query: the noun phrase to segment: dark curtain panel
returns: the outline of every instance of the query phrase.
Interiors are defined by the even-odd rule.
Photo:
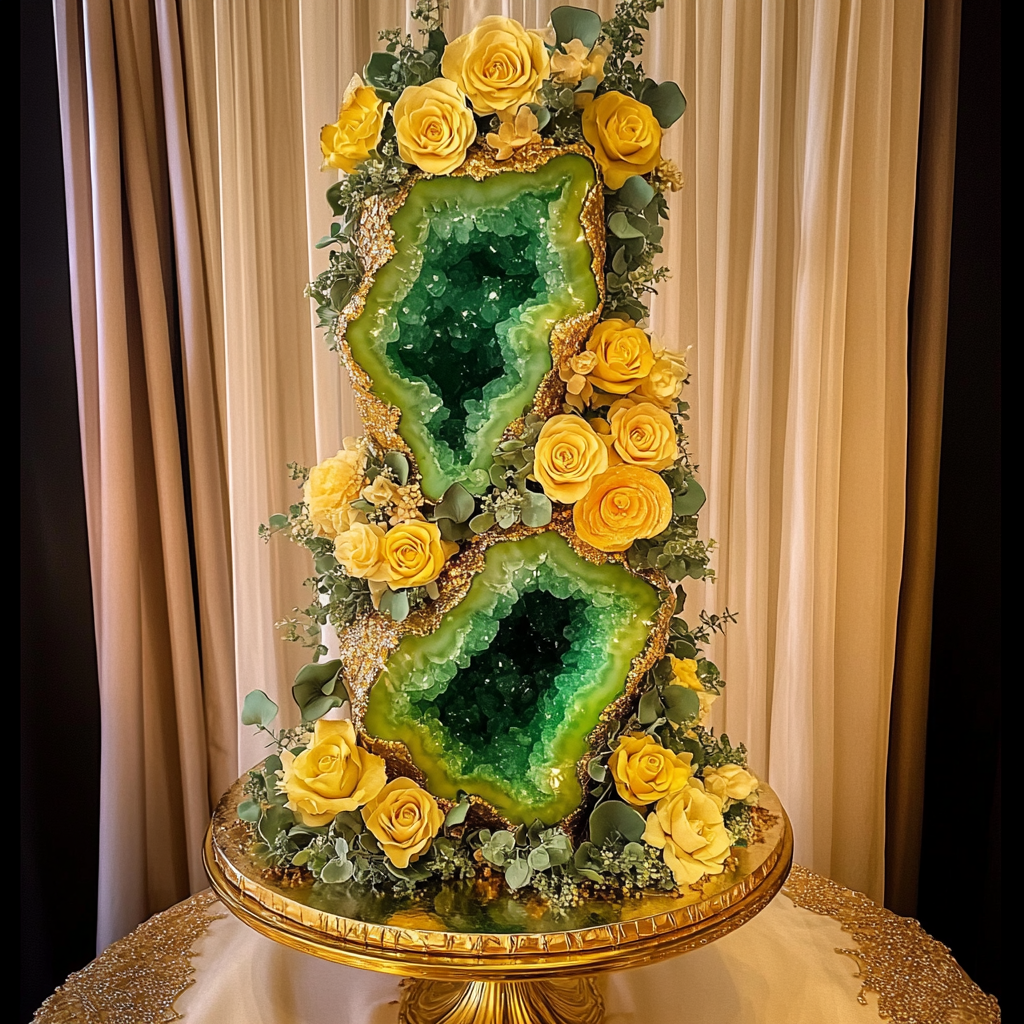
[[[992,0],[971,0],[962,6],[956,158],[934,597],[923,828],[917,915],[925,929],[949,946],[961,965],[982,988],[1001,996],[1001,789],[1001,604],[1000,339],[1001,335],[1000,228],[1000,6]],[[951,849],[962,829],[970,832],[970,868],[954,872]]]
[[[49,3],[21,0],[21,148],[20,161],[21,269],[21,579],[20,838],[20,1019],[25,1020],[64,978],[90,961],[95,953],[99,798],[99,702],[77,404],[53,16]]]

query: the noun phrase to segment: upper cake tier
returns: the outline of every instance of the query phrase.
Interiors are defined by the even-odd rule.
[[[362,301],[357,297],[345,335],[352,374],[371,436],[388,448],[403,447],[415,458],[424,497],[437,500],[455,482],[480,495],[491,483],[492,454],[512,423],[538,402],[538,392],[552,370],[552,351],[577,350],[598,316],[601,304],[600,267],[603,260],[601,191],[593,163],[578,152],[547,148],[531,155],[530,167],[511,171],[482,151],[464,165],[462,175],[417,179],[382,209],[365,214],[356,243],[369,271]]]

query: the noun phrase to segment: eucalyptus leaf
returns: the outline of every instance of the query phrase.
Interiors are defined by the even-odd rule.
[[[500,490],[506,488],[506,475],[507,469],[505,465],[498,463],[493,463],[489,470],[489,478],[493,486]]]
[[[355,866],[351,860],[332,859],[325,864],[321,872],[320,879],[323,883],[338,884],[350,881],[355,871]]]
[[[608,221],[608,230],[617,237],[623,239],[636,238],[644,238],[644,232],[636,228],[627,218],[626,213],[619,211],[612,214]]]
[[[678,724],[698,718],[700,711],[700,703],[697,691],[678,685],[666,686],[663,692],[663,697],[666,709],[666,717],[671,721]]]
[[[283,766],[280,757],[276,754],[272,754],[265,759],[262,770],[264,775],[274,777],[277,771],[281,770]]]
[[[303,723],[314,721],[324,715],[332,708],[340,706],[346,698],[343,681],[341,676],[342,664],[338,658],[322,663],[316,663],[303,666],[296,675],[292,689],[293,697],[300,711]],[[338,694],[339,682],[343,692]]]
[[[595,12],[572,6],[560,6],[551,11],[550,20],[556,36],[556,44],[563,45],[574,39],[579,39],[588,50],[593,47],[602,31],[602,21],[600,16]]]
[[[273,846],[275,840],[282,831],[294,824],[294,815],[286,807],[274,805],[266,809],[261,818],[258,827],[259,834],[269,846]]]
[[[394,473],[399,485],[403,486],[407,484],[409,478],[410,468],[409,462],[407,458],[403,453],[395,451],[390,451],[385,454],[383,461]]]
[[[473,514],[475,510],[475,499],[465,487],[459,483],[454,483],[447,490],[441,500],[435,508],[434,513],[435,520],[449,519],[459,523],[466,522]]]
[[[542,871],[547,869],[550,865],[550,860],[548,852],[543,846],[532,849],[528,856],[527,861],[529,867],[535,871]]]
[[[506,869],[504,877],[507,885],[514,891],[522,887],[529,879],[531,874],[531,870],[529,865],[525,859],[516,859],[511,862]]]
[[[465,821],[467,815],[470,808],[470,802],[465,799],[453,805],[448,812],[444,820],[444,828],[452,827],[461,824]]]
[[[620,203],[629,207],[638,213],[644,211],[656,194],[653,188],[642,176],[634,175],[627,179],[618,191],[616,197]]]
[[[390,82],[391,74],[398,59],[395,55],[382,51],[376,51],[371,56],[364,69],[363,77],[367,83],[376,87],[386,88]]]
[[[664,708],[657,690],[652,689],[644,693],[640,699],[638,710],[638,716],[641,723],[646,726],[652,724],[662,715]]]
[[[552,505],[550,500],[545,494],[528,491],[524,494],[520,516],[523,524],[529,527],[543,527],[552,521]]]
[[[396,622],[400,622],[407,618],[410,610],[408,595],[403,591],[386,590],[381,596],[379,604],[380,611],[390,616]]]
[[[546,106],[539,104],[529,104],[530,109],[538,119],[538,131],[542,131],[550,121],[551,117],[551,112]]]
[[[666,129],[682,116],[686,108],[686,101],[678,85],[673,82],[665,82],[652,88],[646,88],[642,95],[642,101],[650,107],[661,127]]]
[[[257,822],[260,818],[261,810],[260,805],[255,801],[250,799],[244,801],[238,805],[237,814],[241,820],[253,823]]]
[[[638,841],[642,836],[646,827],[645,819],[635,810],[619,800],[608,800],[595,808],[590,817],[589,823],[590,841],[599,846],[616,833],[627,841]]]
[[[685,640],[677,640],[671,646],[672,654],[677,658],[682,660],[689,659],[696,659],[697,655],[697,649],[693,644]]]
[[[317,558],[314,563],[317,572],[323,574],[329,573],[337,569],[339,563],[332,554],[324,554]]]
[[[473,532],[468,523],[458,523],[450,519],[439,519],[437,523],[442,539],[449,541],[459,542],[472,538]]]
[[[241,716],[242,724],[250,726],[258,725],[266,728],[277,715],[278,707],[262,690],[256,689],[247,694],[244,700]]]
[[[287,516],[280,514],[275,514],[270,517],[269,522],[269,526],[273,529],[283,529],[287,528],[289,524],[289,520]]]
[[[302,707],[302,722],[314,722],[324,717],[328,712],[344,703],[343,699],[335,695],[329,696],[322,695],[313,698]]]
[[[472,531],[479,534],[484,532],[494,526],[496,521],[495,516],[491,513],[482,513],[475,516],[471,519],[469,524]]]
[[[681,495],[676,495],[673,499],[673,513],[677,516],[687,516],[696,514],[706,502],[706,493],[694,477],[688,477],[687,482],[687,491]]]
[[[599,84],[598,79],[592,75],[582,79],[575,89],[575,94],[591,93],[595,92]]]
[[[330,299],[331,305],[336,311],[341,312],[347,304],[355,290],[356,284],[356,280],[349,278],[340,278],[335,281],[330,290]]]
[[[445,34],[442,29],[438,28],[430,31],[428,35],[428,49],[439,55],[443,54],[448,42]]]
[[[588,762],[587,769],[589,777],[596,782],[604,782],[607,776],[607,766],[597,759],[591,758]]]

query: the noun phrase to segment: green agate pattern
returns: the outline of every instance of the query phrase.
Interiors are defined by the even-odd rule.
[[[544,376],[552,369],[550,337],[558,321],[598,309],[599,293],[592,266],[593,256],[580,220],[587,193],[597,182],[592,164],[582,156],[569,154],[554,158],[532,173],[502,172],[478,182],[468,176],[420,179],[391,219],[396,253],[377,273],[361,314],[349,324],[346,335],[354,360],[371,376],[374,394],[402,411],[398,431],[416,458],[423,494],[436,501],[456,481],[478,495],[487,489],[492,453],[506,428],[529,407]]]
[[[509,821],[555,823],[571,813],[584,798],[576,767],[589,748],[588,739],[606,707],[623,693],[633,659],[643,651],[662,601],[656,588],[615,562],[597,565],[582,559],[556,531],[547,531],[521,540],[495,543],[486,551],[484,569],[474,577],[465,599],[446,613],[437,629],[427,636],[406,636],[392,654],[370,694],[364,726],[373,737],[404,742],[434,795],[455,800],[460,790],[481,796]]]

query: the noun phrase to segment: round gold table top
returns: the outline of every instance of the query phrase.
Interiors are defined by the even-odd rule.
[[[705,945],[743,924],[765,907],[783,885],[791,867],[793,843],[789,818],[774,792],[762,785],[754,843],[737,849],[729,870],[710,879],[701,891],[681,895],[653,894],[613,901],[593,899],[558,915],[535,901],[482,890],[471,882],[447,883],[424,894],[401,898],[359,893],[348,885],[285,885],[266,877],[262,864],[246,852],[249,842],[247,826],[236,817],[244,780],[240,779],[223,797],[214,814],[205,842],[204,861],[213,889],[232,912],[254,929],[292,948],[350,966],[413,977],[457,981],[505,981],[577,976],[604,970],[634,967]]]

